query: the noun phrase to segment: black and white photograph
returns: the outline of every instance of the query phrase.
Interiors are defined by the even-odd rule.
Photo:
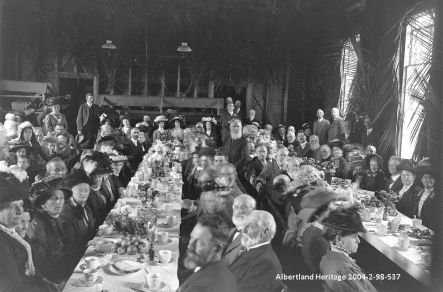
[[[443,130],[443,0],[0,0],[0,292],[428,292],[443,292],[443,204],[442,200]]]

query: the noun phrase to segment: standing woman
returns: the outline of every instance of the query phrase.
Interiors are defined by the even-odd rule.
[[[44,130],[46,134],[51,133],[54,131],[56,125],[60,124],[64,126],[64,129],[68,129],[68,123],[66,118],[64,114],[60,113],[60,107],[61,107],[59,98],[51,98],[48,102],[48,106],[50,106],[51,110],[49,114],[45,116],[44,123]]]
[[[0,268],[0,291],[52,291],[48,285],[55,287],[52,283],[44,280],[37,275],[33,259],[33,253],[30,244],[21,237],[14,229],[20,224],[23,213],[23,200],[29,196],[27,184],[20,184],[18,180],[12,175],[5,173],[0,173],[0,257],[1,261]]]
[[[124,116],[121,116],[120,119],[120,130],[127,136],[125,137],[129,137],[129,135],[131,128],[130,122],[128,117]]]
[[[202,122],[205,128],[206,140],[206,144],[210,147],[218,148],[221,144],[219,132],[217,128],[217,122],[215,118],[207,117],[202,117]]]
[[[170,133],[173,139],[176,139],[181,142],[183,141],[184,133],[183,129],[182,128],[184,125],[184,117],[181,115],[176,115],[170,122],[174,125],[173,129],[170,130]]]
[[[160,115],[155,118],[154,123],[155,123],[159,126],[158,127],[153,133],[153,141],[155,142],[156,140],[165,141],[168,139],[168,132],[165,128],[165,124],[168,120],[164,115]]]

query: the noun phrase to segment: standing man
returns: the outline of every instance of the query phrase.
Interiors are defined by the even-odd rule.
[[[102,112],[101,108],[98,105],[94,104],[94,96],[90,93],[86,93],[86,103],[80,105],[79,111],[77,117],[77,132],[80,137],[83,136],[84,138],[82,143],[82,147],[89,149],[93,148],[94,142],[96,138],[99,127],[99,118]]]
[[[324,113],[322,109],[317,109],[317,114],[318,120],[314,122],[313,127],[313,135],[315,135],[319,137],[319,141],[320,145],[325,145],[328,141],[328,133],[330,125],[330,123],[328,120],[324,119]]]
[[[138,141],[140,133],[140,130],[136,127],[135,127],[131,129],[130,134],[130,140],[128,150],[129,150],[128,157],[129,166],[131,170],[135,173],[136,169],[137,170],[140,163],[143,159],[143,156],[145,152],[145,150],[142,144]]]
[[[234,104],[232,103],[228,103],[226,109],[226,111],[223,111],[221,117],[222,137],[222,143],[224,144],[226,140],[229,136],[230,130],[230,124],[231,120],[238,117],[234,109]]]
[[[242,108],[241,107],[241,102],[240,100],[236,100],[234,104],[235,108],[234,110],[237,115],[240,119],[242,121],[246,120],[245,119],[245,114]]]
[[[221,216],[213,215],[207,215],[199,218],[196,225],[191,233],[190,240],[187,249],[184,264],[187,269],[194,270],[194,273],[178,288],[177,292],[237,292],[235,277],[224,264],[221,260],[222,252],[224,250],[229,231],[227,223],[223,220]]]
[[[339,109],[337,108],[333,108],[331,109],[331,113],[333,120],[333,121],[328,130],[328,143],[332,141],[337,140],[341,141],[344,137],[345,134],[344,123],[343,119],[340,116]]]
[[[368,115],[366,115],[363,122],[365,128],[361,135],[361,143],[365,148],[369,145],[374,145],[372,146],[378,147],[378,141],[379,139],[378,132],[374,129],[371,117]]]

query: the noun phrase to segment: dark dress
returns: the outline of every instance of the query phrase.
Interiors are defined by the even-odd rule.
[[[433,230],[437,230],[439,226],[437,219],[438,212],[441,212],[441,207],[435,197],[435,191],[432,191],[424,202],[422,207],[420,216],[418,216],[418,206],[419,202],[424,190],[422,190],[418,193],[418,197],[416,203],[417,204],[414,209],[414,215],[418,218],[422,219],[423,225]]]
[[[33,292],[48,291],[48,289],[44,283],[37,277],[27,276],[25,274],[25,266],[28,259],[28,255],[25,247],[16,240],[2,230],[0,230],[0,291],[9,292]]]
[[[380,191],[384,189],[386,185],[386,177],[383,171],[380,170],[374,174],[374,173],[370,171],[366,171],[365,175],[363,176],[362,181],[360,185],[361,189],[371,191]]]
[[[45,212],[39,210],[34,213],[34,217],[30,224],[27,234],[27,240],[32,246],[34,262],[35,267],[48,279],[54,282],[59,282],[67,278],[72,272],[75,267],[75,264],[65,251],[64,244],[64,237],[61,223],[58,218],[54,218]]]
[[[413,218],[413,216],[416,210],[416,206],[418,206],[419,198],[418,194],[421,192],[421,188],[417,185],[414,184],[403,194],[401,198],[396,204],[397,210],[404,215],[408,217]]]

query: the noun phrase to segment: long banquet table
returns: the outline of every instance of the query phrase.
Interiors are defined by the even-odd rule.
[[[154,246],[155,254],[155,261],[144,260],[140,262],[140,254],[130,255],[126,254],[122,255],[115,253],[101,254],[96,251],[95,244],[99,241],[106,240],[110,240],[114,242],[118,242],[122,239],[122,234],[101,235],[99,232],[91,242],[90,240],[89,246],[65,286],[63,291],[93,292],[100,291],[151,291],[144,285],[146,273],[144,267],[133,273],[115,273],[115,269],[112,269],[112,263],[122,260],[139,261],[141,265],[148,265],[148,272],[158,274],[163,285],[158,292],[164,292],[175,291],[179,285],[177,274],[179,250],[178,248],[179,238],[179,228],[181,220],[180,216],[181,202],[181,197],[178,193],[172,201],[168,200],[171,207],[168,212],[163,212],[157,215],[157,232],[168,232],[170,236],[170,241],[166,244],[161,244],[157,242]],[[90,284],[85,282],[83,272],[85,261],[87,256],[97,256],[103,267],[98,269],[98,280],[94,283]],[[161,264],[158,260],[158,250],[168,250],[172,251],[172,261],[168,264]],[[123,197],[118,200],[135,208],[143,206],[142,200],[132,197],[127,198]],[[178,223],[171,227],[164,227],[167,215],[175,215]],[[138,175],[146,170],[139,169],[131,182],[137,181]],[[148,240],[142,236],[141,240],[149,246]],[[117,203],[116,206],[121,204]]]
[[[415,279],[426,286],[430,286],[430,274],[429,267],[422,262],[421,257],[424,252],[418,247],[414,245],[410,245],[408,249],[404,250],[398,248],[399,234],[388,233],[385,235],[378,235],[376,232],[376,224],[373,222],[362,222],[368,232],[364,233],[359,233],[360,237],[362,238],[384,255],[403,270]],[[401,223],[411,227],[412,224],[412,219],[401,214]],[[389,220],[393,220],[392,216]],[[414,240],[413,238],[409,238],[410,240]]]

